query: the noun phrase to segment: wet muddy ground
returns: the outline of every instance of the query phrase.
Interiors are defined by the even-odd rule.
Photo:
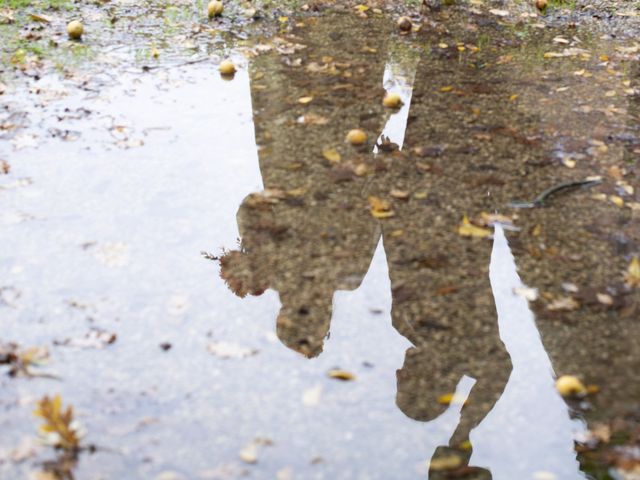
[[[204,3],[114,2],[87,4],[7,2],[0,9],[0,329],[0,479],[305,479],[309,478],[632,479],[640,477],[640,206],[638,170],[640,155],[640,34],[636,1],[559,4],[552,1],[543,14],[527,3],[472,2],[457,4],[391,5],[383,3],[226,4],[222,17],[207,20]],[[81,42],[66,38],[66,22],[80,17],[86,28]],[[230,58],[238,69],[233,76],[220,76],[218,65]],[[410,17],[407,32],[396,24],[401,14]]]

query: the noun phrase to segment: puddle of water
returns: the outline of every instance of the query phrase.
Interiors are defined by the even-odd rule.
[[[621,436],[638,424],[627,415],[637,407],[637,290],[625,285],[623,273],[640,248],[636,203],[637,105],[623,91],[632,88],[634,65],[597,56],[617,45],[597,42],[565,59],[546,59],[493,24],[483,27],[498,40],[478,50],[482,34],[476,19],[446,34],[424,33],[419,36],[420,57],[393,33],[388,22],[339,16],[328,20],[309,16],[288,40],[277,39],[242,66],[231,82],[221,80],[211,65],[201,64],[143,75],[124,74],[98,92],[80,93],[52,78],[47,90],[66,90],[65,96],[28,111],[31,125],[3,145],[13,169],[0,195],[4,223],[0,235],[0,286],[15,292],[2,308],[2,340],[33,346],[81,338],[93,327],[118,334],[116,342],[99,350],[52,346],[52,370],[63,379],[0,379],[0,451],[8,452],[36,428],[31,406],[39,396],[58,392],[77,409],[93,443],[110,449],[82,457],[75,471],[78,477],[152,478],[168,469],[192,478],[242,477],[361,478],[445,478],[453,471],[484,478],[585,478],[598,460],[586,449],[577,457],[573,438],[602,423]],[[551,184],[601,175],[603,184],[550,198],[546,209],[516,210],[507,207],[512,199],[532,199]],[[602,390],[580,402],[565,402],[554,389],[555,375],[576,374]],[[492,240],[462,236],[459,227],[464,215],[476,222],[475,237],[493,233],[485,218],[497,211],[509,230],[509,242],[499,225]],[[0,473],[16,478],[37,467],[35,460],[19,463],[0,458]],[[405,104],[395,113],[380,104],[385,91],[399,91]],[[360,148],[344,143],[351,128],[363,128],[370,140]],[[531,303],[514,293],[526,285],[538,288],[541,299]],[[251,444],[257,451],[258,464],[243,463],[238,453]],[[344,383],[326,376],[337,367],[357,376]],[[219,266],[199,256],[203,249],[221,257]],[[77,137],[72,143],[48,138],[52,133]],[[396,145],[373,145],[383,135]],[[16,178],[31,181],[14,188]]]

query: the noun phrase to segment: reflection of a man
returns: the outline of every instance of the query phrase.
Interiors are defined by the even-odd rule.
[[[383,117],[378,86],[384,49],[379,40],[387,37],[364,23],[354,22],[349,42],[341,42],[339,31],[310,21],[305,32],[306,45],[301,66],[255,62],[262,77],[252,83],[257,142],[266,191],[246,198],[237,215],[243,244],[240,252],[229,252],[221,261],[223,277],[237,294],[258,294],[270,287],[279,292],[282,305],[277,321],[278,336],[286,345],[310,357],[319,354],[329,329],[333,291],[356,288],[366,271],[379,236],[378,222],[367,212],[369,196],[389,203],[381,223],[393,293],[393,326],[413,343],[398,374],[397,406],[409,417],[426,422],[440,415],[464,374],[477,380],[450,443],[464,467],[470,455],[469,434],[485,417],[503,392],[511,371],[511,362],[499,335],[488,273],[490,242],[482,238],[462,238],[457,229],[464,214],[476,218],[505,208],[511,199],[530,199],[553,183],[602,173],[591,161],[574,169],[559,169],[558,165],[573,165],[566,155],[578,153],[589,160],[607,133],[606,121],[592,138],[593,119],[572,120],[572,104],[545,102],[535,76],[544,72],[516,70],[497,47],[472,55],[479,33],[467,23],[446,42],[427,31],[419,39],[430,47],[418,67],[403,152],[382,148],[375,157],[369,155],[371,145],[361,151],[341,144],[346,131],[358,125],[375,137]],[[638,325],[623,309],[637,306],[637,293],[622,284],[620,272],[638,246],[631,219],[615,207],[583,194],[568,196],[551,208],[517,212],[520,232],[511,239],[525,281],[547,295],[536,304],[543,340],[558,374],[588,371],[595,382],[636,396],[638,382],[621,385],[608,377],[611,344],[624,355],[613,355],[625,369],[637,365],[637,337],[626,335]],[[612,221],[624,224],[624,251],[607,237]],[[601,398],[626,405],[624,396],[615,400],[612,389]],[[498,36],[490,22],[483,22],[483,32]],[[490,474],[479,469],[466,469],[483,477]],[[444,446],[435,453],[446,455]]]

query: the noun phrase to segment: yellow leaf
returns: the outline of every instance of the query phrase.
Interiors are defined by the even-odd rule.
[[[393,189],[390,193],[391,196],[398,199],[404,200],[409,198],[409,192],[397,189]]]
[[[640,262],[637,256],[634,256],[631,261],[628,267],[627,271],[625,275],[625,281],[629,286],[636,287],[640,286]]]
[[[39,14],[34,13],[30,13],[29,15],[30,19],[36,21],[36,22],[47,23],[51,23],[51,18],[47,16]]]
[[[311,96],[306,96],[298,99],[298,103],[303,104],[303,105],[306,104],[310,103],[313,99],[315,97]]]
[[[337,150],[332,148],[324,149],[322,153],[324,157],[327,160],[332,164],[335,164],[341,161],[341,157],[340,153]]]
[[[58,394],[59,395],[55,395],[52,401],[52,413],[57,416],[60,414],[62,405],[62,400],[60,395]]]
[[[616,205],[616,206],[620,207],[624,206],[624,200],[620,197],[616,195],[610,195],[609,197],[610,201]]]
[[[298,197],[302,196],[306,193],[307,189],[303,187],[299,187],[301,188],[292,189],[287,191],[286,194],[291,197]]]
[[[369,201],[371,208],[371,213],[375,218],[382,219],[391,217],[395,214],[391,209],[390,203],[388,201],[378,198],[380,197],[370,196]]]
[[[453,86],[444,86],[440,88],[440,92],[446,93],[451,91],[453,90]]]
[[[483,238],[488,237],[492,232],[488,229],[475,226],[471,224],[467,216],[468,215],[464,215],[462,222],[458,228],[458,234],[462,236],[468,237]]]
[[[344,370],[338,369],[332,369],[327,372],[327,375],[331,378],[338,379],[344,381],[352,381],[356,379],[356,376],[352,373]]]
[[[369,7],[365,5],[360,4],[355,7],[358,11],[363,12],[369,10]]]

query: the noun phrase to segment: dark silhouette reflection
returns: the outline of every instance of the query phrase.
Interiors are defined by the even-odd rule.
[[[499,333],[488,271],[491,243],[485,236],[489,216],[497,211],[511,216],[518,228],[509,238],[525,284],[538,288],[542,297],[533,304],[544,344],[557,374],[574,374],[603,387],[601,393],[588,400],[598,407],[597,421],[613,422],[634,409],[640,394],[638,290],[625,282],[622,273],[640,249],[637,224],[633,208],[622,208],[609,198],[626,188],[623,201],[632,203],[637,159],[627,160],[624,172],[618,164],[625,156],[614,135],[619,119],[601,94],[591,95],[569,64],[558,63],[556,74],[550,74],[542,58],[529,59],[527,45],[494,20],[479,15],[460,18],[447,14],[447,27],[424,28],[414,39],[425,51],[417,69],[403,150],[397,149],[398,139],[383,143],[373,156],[371,142],[359,148],[344,144],[346,132],[358,126],[377,139],[388,114],[381,105],[381,82],[390,29],[385,22],[348,16],[323,19],[307,18],[279,43],[286,55],[269,54],[253,59],[252,97],[260,166],[266,190],[247,196],[237,215],[241,239],[240,250],[227,252],[221,260],[221,275],[236,295],[258,295],[270,287],[279,293],[282,306],[277,319],[277,335],[285,345],[311,358],[320,354],[330,326],[333,294],[337,289],[356,289],[365,274],[378,241],[383,236],[392,288],[392,322],[397,331],[412,343],[397,374],[397,405],[408,417],[425,422],[439,417],[464,375],[476,380],[449,444],[436,449],[430,477],[453,475],[492,478],[488,470],[469,466],[471,451],[468,434],[485,419],[504,391],[513,368]],[[507,206],[513,200],[530,200],[554,184],[593,176],[603,175],[603,183],[593,191],[586,190],[552,199],[547,208],[517,210]],[[556,97],[558,78],[576,87],[564,96]],[[470,235],[458,228],[467,216],[477,225]],[[580,111],[585,93],[594,102]],[[443,469],[444,459],[453,456],[457,461]],[[492,43],[478,50],[477,44],[488,37]],[[543,31],[535,42],[551,42]],[[596,75],[602,67],[590,64]]]
[[[385,116],[380,100],[383,91],[380,84],[384,67],[385,47],[378,39],[388,37],[387,24],[378,21],[378,30],[372,29],[368,23],[351,19],[349,28],[309,17],[304,28],[298,27],[294,34],[304,35],[304,47],[298,55],[266,56],[256,58],[252,66],[252,90],[252,99],[261,172],[266,191],[249,195],[241,204],[237,217],[242,241],[240,250],[226,253],[221,262],[221,275],[238,295],[258,294],[270,287],[279,293],[282,306],[277,319],[277,335],[287,346],[310,357],[319,355],[329,331],[333,295],[336,290],[351,290],[358,286],[367,270],[379,237],[379,225],[366,211],[369,180],[365,173],[376,169],[371,153],[371,142],[360,148],[345,145],[345,135],[352,128],[362,128],[369,132],[381,131]],[[300,38],[292,34],[288,43],[281,43],[282,49],[298,49]],[[305,59],[299,66],[289,66],[297,58]],[[342,159],[338,164],[330,153],[323,155],[328,150]]]

